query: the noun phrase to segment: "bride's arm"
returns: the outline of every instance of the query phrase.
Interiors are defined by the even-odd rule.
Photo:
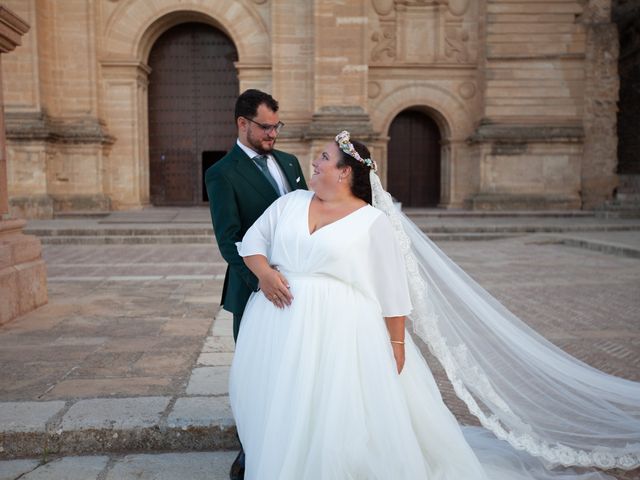
[[[247,266],[258,279],[260,288],[267,299],[274,303],[277,307],[282,308],[286,305],[290,305],[293,297],[289,289],[289,285],[287,279],[277,270],[269,264],[267,258],[263,255],[258,254],[244,257],[243,260]]]
[[[405,358],[404,340],[405,338],[405,316],[397,316],[395,317],[385,317],[385,321],[389,332],[392,347],[397,366],[398,372],[400,374],[404,366]]]

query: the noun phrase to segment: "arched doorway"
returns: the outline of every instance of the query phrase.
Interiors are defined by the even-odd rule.
[[[149,118],[150,192],[151,203],[155,205],[199,205],[207,200],[203,179],[203,172],[222,156],[233,144],[236,134],[233,118],[235,100],[239,92],[239,84],[234,63],[238,57],[234,44],[224,33],[206,24],[194,23],[184,23],[171,28],[158,38],[150,53],[148,63],[150,67],[148,112]]]
[[[416,109],[407,109],[398,114],[391,124],[389,131],[387,186],[389,192],[405,206],[412,207],[433,207],[438,205],[440,201],[440,164],[441,136],[439,128],[435,121],[428,115]]]

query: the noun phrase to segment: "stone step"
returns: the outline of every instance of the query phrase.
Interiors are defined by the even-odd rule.
[[[210,397],[179,397],[98,398],[73,401],[26,402],[0,402],[0,459],[39,457],[50,455],[83,455],[105,452],[127,452],[224,450],[235,449],[239,446],[227,396]]]
[[[49,236],[63,236],[67,237],[88,236],[169,236],[173,235],[180,236],[213,236],[213,231],[211,227],[195,228],[188,227],[182,228],[177,228],[169,226],[165,226],[153,228],[35,228],[27,226],[24,230],[25,233],[42,237]]]
[[[215,240],[213,236],[184,235],[147,235],[143,236],[99,235],[92,236],[88,235],[80,236],[40,236],[40,239],[43,244],[54,245],[124,245],[147,244],[215,244]]]
[[[72,219],[95,218],[105,218],[109,216],[112,212],[108,211],[65,211],[61,212],[54,212],[53,217],[56,219]]]
[[[594,211],[570,210],[528,211],[511,210],[497,211],[461,210],[451,210],[427,208],[412,208],[403,208],[403,212],[412,219],[424,217],[429,218],[477,218],[481,219],[492,218],[515,218],[519,219],[526,218],[538,219],[545,218],[594,218]]]
[[[97,228],[57,228],[25,228],[25,233],[38,236],[43,244],[54,245],[74,244],[81,245],[167,244],[215,244],[215,238],[211,229],[199,228],[156,227],[156,228],[107,229]],[[640,223],[582,223],[555,223],[493,224],[489,223],[451,224],[434,225],[425,218],[415,219],[418,227],[434,240],[487,240],[536,233],[559,233],[613,231],[640,231]]]

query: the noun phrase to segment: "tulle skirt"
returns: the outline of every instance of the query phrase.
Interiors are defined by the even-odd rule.
[[[429,368],[408,333],[406,337],[406,362],[402,373],[398,375],[386,325],[376,302],[351,286],[326,276],[286,273],[295,299],[290,307],[277,309],[259,292],[253,294],[245,310],[230,375],[230,399],[240,438],[246,454],[245,479],[284,480],[410,479],[449,480],[529,480],[533,479],[592,480],[610,478],[598,473],[575,475],[570,471],[550,472],[536,459],[498,440],[485,430],[475,427],[461,427],[445,405]]]

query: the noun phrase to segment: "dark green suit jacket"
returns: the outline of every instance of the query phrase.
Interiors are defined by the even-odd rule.
[[[258,288],[258,280],[246,266],[238,254],[235,243],[240,241],[248,229],[255,221],[278,197],[273,187],[254,163],[237,144],[225,156],[208,169],[204,175],[210,204],[211,215],[215,234],[221,254],[228,264],[224,284],[221,302],[225,309],[240,317],[243,312],[250,294]],[[292,191],[298,189],[308,189],[297,157],[275,149],[272,154],[278,163],[286,178]]]

